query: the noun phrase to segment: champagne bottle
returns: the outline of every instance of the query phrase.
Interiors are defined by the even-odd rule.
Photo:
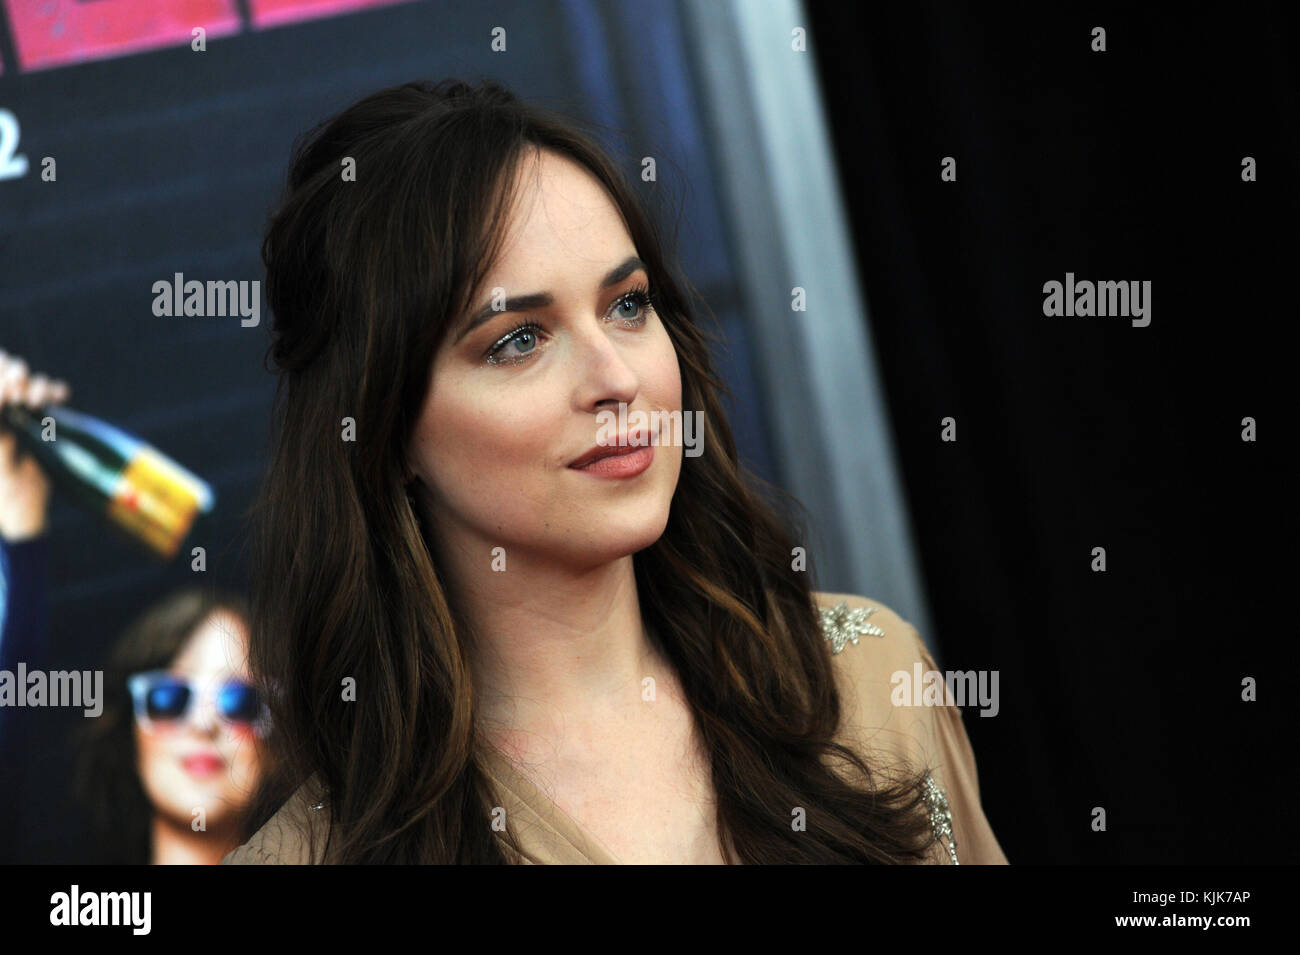
[[[95,417],[58,405],[35,410],[13,402],[0,409],[0,420],[13,431],[19,444],[32,453],[52,483],[85,508],[104,517],[164,560],[173,558],[201,515],[211,513],[215,498],[209,485],[140,439]]]

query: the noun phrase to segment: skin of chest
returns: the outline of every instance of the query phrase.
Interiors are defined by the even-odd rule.
[[[720,864],[724,862],[718,842],[712,786],[707,778],[681,760],[658,769],[635,762],[629,765],[613,764],[605,772],[588,774],[579,782],[560,782],[553,791],[553,800],[585,831],[603,843],[616,858],[627,864]]]
[[[621,862],[631,864],[724,864],[716,826],[715,799],[706,756],[688,707],[676,696],[664,696],[596,725],[580,725],[558,718],[545,734],[515,732],[499,743],[522,765],[531,781],[584,831],[598,840]]]

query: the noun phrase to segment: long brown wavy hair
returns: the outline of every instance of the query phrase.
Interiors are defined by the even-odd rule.
[[[683,408],[702,410],[708,454],[684,460],[666,528],[656,543],[633,556],[646,630],[675,668],[709,756],[723,850],[745,863],[895,863],[921,861],[934,841],[917,775],[887,780],[835,738],[842,712],[807,573],[790,569],[794,537],[754,485],[781,494],[743,469],[719,398],[726,391],[711,365],[710,345],[717,337],[700,329],[652,217],[593,134],[576,120],[522,101],[496,82],[411,82],[367,96],[296,140],[285,191],[261,245],[274,335],[268,354],[279,373],[269,470],[254,509],[251,665],[277,692],[272,705],[283,759],[302,781],[313,776],[328,792],[330,862],[502,863],[520,861],[512,833],[492,831],[489,813],[496,800],[483,770],[468,646],[470,628],[434,559],[434,549],[404,485],[406,457],[442,334],[464,312],[495,258],[509,213],[514,169],[537,150],[550,150],[584,166],[609,191],[646,266],[655,305],[680,359]],[[789,823],[795,805],[817,822],[796,833]],[[354,677],[361,703],[344,701],[341,686]],[[355,441],[340,440],[344,417],[355,419]]]

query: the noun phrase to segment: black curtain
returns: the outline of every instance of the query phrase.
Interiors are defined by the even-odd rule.
[[[1282,458],[1293,442],[1291,326],[1296,322],[1297,72],[1281,7],[1109,11],[1099,5],[1030,5],[993,14],[980,5],[811,3],[810,30],[923,566],[942,668],[999,670],[1000,712],[990,719],[967,707],[963,718],[976,752],[985,811],[1012,863],[1212,863],[1297,861],[1285,817],[1294,748],[1288,696],[1296,626],[1279,609],[1291,578],[1294,519]],[[1149,326],[1119,317],[1047,317],[1043,284],[1074,280],[1151,282]],[[956,442],[941,441],[941,419],[956,421]],[[956,160],[956,182],[940,178],[944,156]],[[1258,181],[1243,181],[1243,158],[1255,159]],[[1257,423],[1257,441],[1242,441],[1244,417]],[[1257,680],[1257,702],[1241,699],[1246,678]],[[1095,27],[1105,28],[1105,52],[1093,51]],[[1092,570],[1097,547],[1105,548],[1106,571]],[[1092,826],[1096,808],[1105,810],[1105,832]]]

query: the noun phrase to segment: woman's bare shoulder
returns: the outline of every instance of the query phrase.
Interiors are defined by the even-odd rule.
[[[222,864],[281,864],[296,865],[319,864],[323,861],[323,849],[328,830],[328,814],[322,803],[323,793],[314,780],[309,780],[245,843],[223,857]]]

